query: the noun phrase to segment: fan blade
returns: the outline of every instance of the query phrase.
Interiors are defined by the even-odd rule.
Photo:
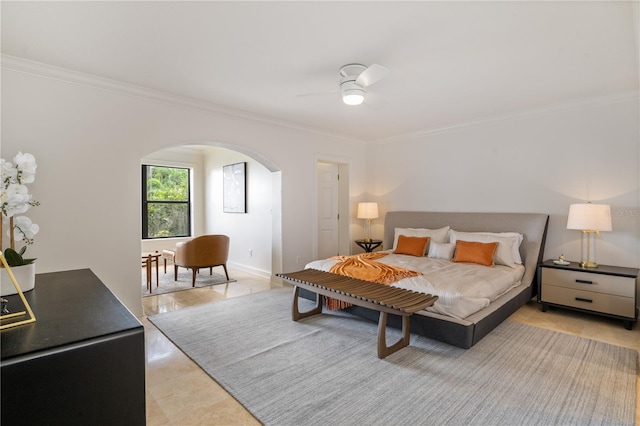
[[[340,92],[339,90],[331,90],[329,91],[315,92],[311,92],[299,94],[296,95],[296,97],[308,97],[317,96],[334,95]]]
[[[357,84],[364,87],[371,85],[385,77],[389,71],[388,69],[380,65],[376,64],[373,64],[370,66],[359,75],[355,82]]]

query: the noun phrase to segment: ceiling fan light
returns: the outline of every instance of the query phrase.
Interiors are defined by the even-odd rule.
[[[363,103],[364,99],[364,91],[360,90],[355,90],[344,90],[342,94],[343,98],[343,102],[347,105],[355,106]]]

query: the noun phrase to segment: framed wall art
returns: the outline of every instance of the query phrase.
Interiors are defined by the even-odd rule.
[[[246,213],[246,162],[242,162],[223,166],[223,212],[228,213]]]

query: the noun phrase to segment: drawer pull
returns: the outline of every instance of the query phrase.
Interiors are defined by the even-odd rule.
[[[577,297],[575,297],[575,300],[581,302],[593,303],[594,302],[590,299],[588,299]]]
[[[578,283],[585,284],[593,284],[593,281],[584,280],[578,279],[574,280]]]

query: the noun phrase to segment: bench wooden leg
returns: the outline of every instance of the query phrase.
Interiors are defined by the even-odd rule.
[[[382,359],[391,354],[409,345],[410,339],[410,315],[402,315],[402,336],[400,340],[391,346],[386,346],[386,335],[387,313],[381,311],[379,316],[378,333],[378,358]]]
[[[318,314],[322,312],[322,296],[316,293],[316,307],[306,312],[300,312],[298,306],[299,290],[299,286],[294,286],[294,290],[292,306],[292,317],[293,321],[297,321],[304,318]]]

